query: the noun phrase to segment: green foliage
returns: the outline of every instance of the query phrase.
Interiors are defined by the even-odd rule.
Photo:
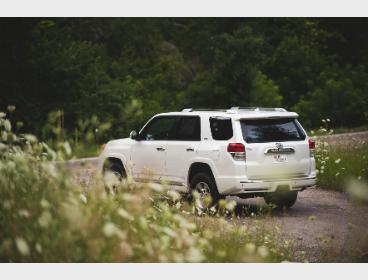
[[[356,69],[349,67],[342,69],[336,67],[321,73],[319,79],[323,82],[311,94],[301,99],[294,108],[296,111],[301,112],[301,116],[309,126],[314,125],[320,120],[326,118],[333,120],[333,125],[338,127],[352,125],[357,125],[366,123],[368,119],[368,85],[364,77],[368,77],[364,68],[360,67]]]
[[[283,97],[279,93],[279,89],[277,85],[271,80],[267,78],[267,76],[260,72],[258,72],[255,78],[252,83],[250,94],[250,100],[251,100],[249,104],[252,106],[273,107],[281,107]]]
[[[113,128],[99,141],[127,136],[130,130],[140,128],[154,113],[177,110],[187,107],[228,108],[232,106],[277,106],[291,108],[299,112],[303,123],[310,128],[317,127],[321,118],[330,118],[334,120],[333,125],[350,127],[364,125],[368,117],[368,71],[363,65],[368,58],[363,50],[352,54],[347,43],[355,29],[346,23],[349,33],[339,28],[339,24],[333,21],[315,19],[158,19],[38,19],[0,23],[2,38],[1,46],[5,51],[0,54],[2,62],[0,79],[1,105],[12,104],[18,106],[14,118],[28,125],[19,129],[31,129],[36,135],[49,138],[44,128],[49,112],[63,111],[63,129],[66,137],[73,134],[80,120],[86,120],[95,114],[102,123],[110,123]],[[359,44],[367,41],[364,35],[359,34]]]

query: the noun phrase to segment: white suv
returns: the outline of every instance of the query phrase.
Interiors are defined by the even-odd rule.
[[[234,107],[228,110],[185,109],[181,112],[162,113],[151,118],[139,132],[132,131],[129,138],[110,141],[106,145],[99,158],[99,169],[103,172],[109,170],[121,178],[130,177],[135,181],[149,181],[155,183],[164,182],[176,190],[183,192],[189,192],[196,190],[203,195],[211,195],[214,202],[223,197],[236,196],[243,198],[262,196],[266,202],[274,204],[278,207],[290,207],[296,202],[297,192],[314,185],[316,181],[314,151],[315,145],[297,120],[298,114],[281,108],[254,108]]]

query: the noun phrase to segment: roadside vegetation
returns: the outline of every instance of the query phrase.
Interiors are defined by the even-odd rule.
[[[351,136],[335,137],[333,136],[334,130],[328,128],[329,124],[329,119],[323,120],[324,126],[319,129],[317,135],[321,136],[322,135],[328,137],[316,137],[316,160],[318,176],[317,177],[317,186],[321,188],[347,192],[355,197],[358,196],[358,199],[368,202],[368,136]]]
[[[182,200],[178,193],[166,190],[165,186],[136,184],[126,181],[119,186],[119,192],[107,194],[102,179],[96,175],[88,186],[83,185],[79,180],[74,180],[63,166],[56,161],[71,157],[70,145],[66,142],[53,143],[55,150],[43,142],[39,142],[35,136],[28,134],[15,134],[12,130],[12,125],[4,113],[0,113],[0,132],[1,136],[0,149],[0,201],[0,261],[5,262],[216,262],[272,262],[289,261],[293,259],[290,243],[284,241],[279,231],[266,230],[255,220],[247,226],[237,222],[233,211],[235,204],[231,202],[221,201],[218,211],[199,208],[198,197],[194,193],[194,202],[190,204]],[[106,177],[107,186],[113,183],[114,177]]]

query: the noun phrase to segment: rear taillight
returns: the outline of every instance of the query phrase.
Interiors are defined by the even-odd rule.
[[[310,139],[308,139],[309,148],[310,152],[310,157],[313,157],[314,155],[315,143],[316,142]]]
[[[246,156],[245,147],[242,143],[230,143],[227,148],[227,151],[230,153],[234,160],[240,161],[244,161],[246,160]]]

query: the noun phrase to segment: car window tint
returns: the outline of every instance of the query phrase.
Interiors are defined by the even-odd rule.
[[[242,132],[244,140],[248,143],[277,142],[280,141],[285,141],[304,140],[306,136],[302,131],[297,122],[293,119],[287,118],[289,119],[271,119],[251,120],[247,120],[241,121]]]
[[[210,118],[210,124],[212,136],[214,140],[229,140],[233,135],[233,130],[232,125],[231,118],[227,118],[213,117],[215,118]]]
[[[168,140],[172,135],[173,130],[175,122],[175,117],[157,117],[150,122],[144,130],[140,136],[141,139],[150,141],[151,140]]]
[[[195,141],[199,141],[200,139],[200,118],[198,117],[181,117],[177,128],[176,135],[175,139],[178,140]]]

